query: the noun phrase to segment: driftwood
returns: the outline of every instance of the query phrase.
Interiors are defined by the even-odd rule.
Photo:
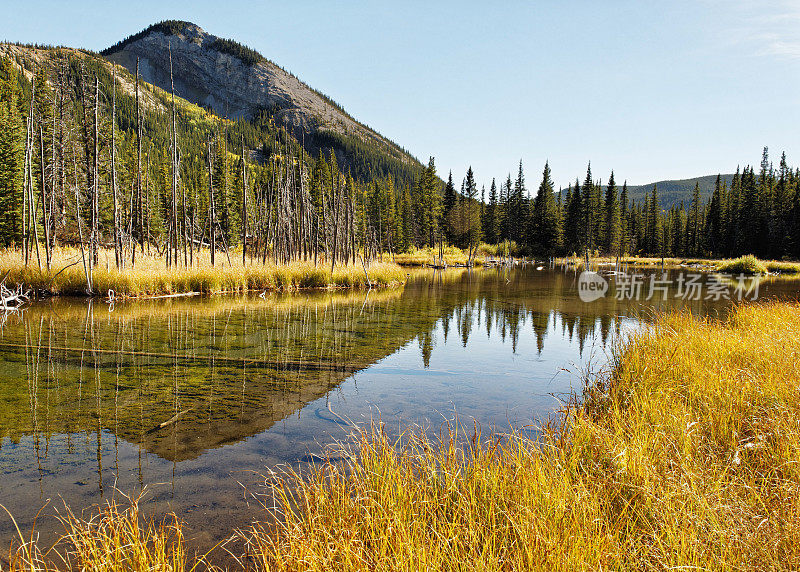
[[[29,301],[28,292],[23,292],[21,284],[14,290],[9,290],[4,284],[0,283],[0,309],[4,310],[15,309],[19,308]]]

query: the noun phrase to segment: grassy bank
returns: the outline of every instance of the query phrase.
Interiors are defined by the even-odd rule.
[[[740,309],[724,324],[697,320],[687,315],[667,317],[617,351],[613,372],[595,381],[584,406],[570,411],[564,434],[549,433],[540,444],[516,437],[504,445],[475,446],[463,457],[451,442],[410,441],[401,454],[379,434],[364,438],[345,470],[325,466],[301,482],[299,493],[280,496],[287,517],[277,537],[254,529],[263,567],[276,570],[347,569],[480,569],[484,570],[623,569],[797,569],[800,565],[800,381],[796,363],[800,349],[800,306],[774,304]]]
[[[252,550],[252,566],[262,570],[511,570],[654,569],[800,569],[800,372],[796,366],[800,350],[800,305],[774,303],[740,307],[723,323],[685,315],[666,316],[616,349],[610,370],[594,379],[581,406],[567,409],[558,431],[548,428],[539,443],[522,437],[467,441],[466,449],[456,445],[459,435],[436,442],[406,434],[402,446],[389,440],[379,429],[360,438],[344,466],[324,465],[310,473],[275,482],[275,492],[282,520],[278,528],[257,525],[241,534]],[[100,547],[71,562],[86,570],[100,570],[99,559],[117,557],[117,551]],[[127,542],[156,546],[171,529],[146,529],[147,536]],[[183,549],[174,545],[152,563],[173,562]],[[23,559],[17,561],[17,569],[28,569]]]
[[[216,265],[212,268],[207,251],[198,256],[193,267],[166,268],[162,257],[139,256],[135,268],[115,269],[113,251],[100,251],[98,266],[92,272],[93,291],[104,296],[112,289],[117,296],[151,296],[193,292],[209,294],[217,293],[310,288],[362,288],[368,286],[367,275],[372,286],[386,286],[403,284],[406,274],[398,265],[390,262],[376,262],[367,267],[367,274],[361,264],[344,266],[338,265],[332,273],[329,264],[315,265],[311,262],[295,262],[288,265],[263,264],[256,262],[242,266],[241,254],[229,260],[223,255],[218,255]],[[25,288],[60,295],[85,295],[87,288],[86,277],[79,250],[64,248],[56,251],[50,271],[44,268],[40,269],[35,260],[24,266],[18,251],[5,251],[0,254],[0,276],[6,276],[6,284],[22,284]]]
[[[780,274],[800,274],[800,263],[796,262],[778,261],[769,261],[765,262],[767,270],[771,273]]]
[[[752,255],[747,255],[732,259],[693,259],[670,257],[663,258],[630,256],[620,258],[620,263],[634,267],[643,268],[659,268],[663,267],[671,269],[688,268],[735,274],[800,274],[800,262],[760,260]],[[583,268],[585,261],[582,257],[573,256],[569,257],[557,258],[556,263],[560,265],[570,265]],[[591,267],[616,265],[617,259],[612,257],[601,256],[590,258]]]
[[[495,244],[482,243],[477,247],[472,261],[475,266],[482,266],[488,260],[506,257],[520,258],[523,254],[517,244],[511,240],[503,243]],[[438,264],[440,252],[438,247],[434,248],[429,247],[419,248],[412,248],[407,252],[394,255],[394,261],[405,266],[422,266]],[[448,266],[459,265],[465,265],[469,259],[469,252],[460,248],[448,245],[442,249],[444,261]]]
[[[706,259],[690,259],[671,257],[662,258],[658,257],[625,256],[619,259],[620,264],[638,268],[662,268],[660,267],[675,269],[685,267],[690,267],[700,269],[713,269],[722,260]],[[557,257],[554,262],[558,265],[569,265],[582,268],[585,264],[585,259],[578,256],[570,256],[568,257]],[[614,266],[617,262],[617,258],[608,256],[595,256],[590,258],[590,264],[592,267],[601,266]]]
[[[776,274],[789,275],[800,274],[800,263],[787,261],[763,261],[758,259],[752,255],[745,255],[735,259],[715,261],[716,270],[723,273],[739,275],[738,274],[752,275],[757,274]]]
[[[427,266],[438,264],[439,260],[439,249],[428,248],[413,248],[408,252],[396,254],[394,257],[395,262],[404,266]],[[449,266],[458,265],[465,265],[468,261],[468,252],[452,246],[448,246],[443,249],[444,259],[445,263]],[[484,255],[480,253],[473,258],[473,263],[479,266],[484,264]]]

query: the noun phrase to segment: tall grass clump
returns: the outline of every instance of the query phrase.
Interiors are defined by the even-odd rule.
[[[193,570],[200,564],[207,568],[205,557],[187,558],[185,543],[181,527],[175,518],[161,522],[146,519],[140,512],[138,500],[134,499],[123,508],[111,501],[99,512],[89,519],[81,519],[68,510],[64,516],[59,517],[65,528],[65,534],[52,549],[43,554],[29,543],[16,548],[9,559],[11,572],[38,572],[62,570],[80,570],[84,572],[115,572],[121,570],[135,572],[183,572]]]
[[[560,430],[546,429],[540,442],[516,436],[459,446],[457,435],[433,442],[418,434],[395,442],[378,429],[361,436],[344,466],[327,464],[274,485],[281,518],[277,529],[256,525],[246,535],[261,570],[559,570],[608,569],[755,570],[800,568],[800,371],[795,367],[800,353],[800,306],[792,303],[739,307],[724,323],[698,319],[687,314],[667,316],[615,350],[611,371],[593,380],[582,405],[566,410]]]
[[[766,274],[768,270],[767,266],[759,260],[753,255],[747,255],[734,259],[723,261],[717,265],[717,271],[730,274],[744,274],[749,275],[762,274]]]

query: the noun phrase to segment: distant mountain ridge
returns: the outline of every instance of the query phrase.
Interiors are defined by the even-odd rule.
[[[679,205],[682,200],[686,208],[690,204],[696,182],[699,186],[701,201],[707,202],[714,190],[717,178],[717,174],[685,179],[673,180],[664,180],[642,185],[628,186],[628,197],[638,202],[644,201],[645,197],[652,192],[654,185],[656,185],[659,202],[664,209]],[[734,174],[720,174],[721,181],[730,188]]]

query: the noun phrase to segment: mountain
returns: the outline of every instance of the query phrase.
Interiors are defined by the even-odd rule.
[[[653,187],[657,184],[657,191],[661,208],[668,209],[672,206],[678,206],[682,200],[687,208],[691,202],[695,184],[699,184],[701,201],[706,203],[714,191],[717,175],[708,175],[699,177],[677,180],[665,180],[643,185],[628,186],[629,198],[641,203],[648,194],[652,193]],[[722,174],[720,179],[729,187],[734,174]]]
[[[277,125],[287,127],[297,140],[302,142],[308,152],[315,155],[320,151],[335,150],[338,160],[346,165],[358,155],[369,151],[385,156],[388,160],[415,167],[419,165],[418,161],[403,149],[367,126],[357,121],[335,102],[255,51],[234,41],[212,35],[193,23],[182,21],[166,21],[155,24],[101,52],[108,60],[120,64],[130,72],[135,73],[138,58],[140,74],[145,81],[170,92],[170,53],[176,96],[211,110],[222,118],[256,120],[261,114],[268,114]]]
[[[338,167],[363,183],[389,175],[400,185],[412,185],[423,169],[422,164],[405,150],[346,113],[341,106],[253,50],[234,41],[213,36],[190,22],[165,21],[151,26],[98,53],[76,48],[0,43],[0,58],[8,58],[25,77],[19,87],[28,95],[30,88],[25,82],[43,70],[48,84],[52,89],[62,80],[72,104],[66,110],[79,123],[84,120],[81,97],[91,99],[94,92],[93,77],[99,78],[101,93],[108,94],[112,84],[112,71],[116,66],[117,84],[121,87],[118,120],[122,129],[132,130],[136,122],[132,112],[134,76],[138,57],[144,107],[147,111],[145,135],[153,134],[159,145],[169,138],[170,78],[170,50],[179,116],[179,133],[187,122],[193,129],[178,135],[195,150],[203,150],[202,138],[219,129],[222,120],[233,141],[238,141],[243,134],[250,157],[263,163],[274,153],[280,154],[289,146],[293,153],[302,145],[308,159],[335,154]],[[101,105],[100,114],[107,115],[107,105]],[[198,130],[198,121],[205,135]]]

